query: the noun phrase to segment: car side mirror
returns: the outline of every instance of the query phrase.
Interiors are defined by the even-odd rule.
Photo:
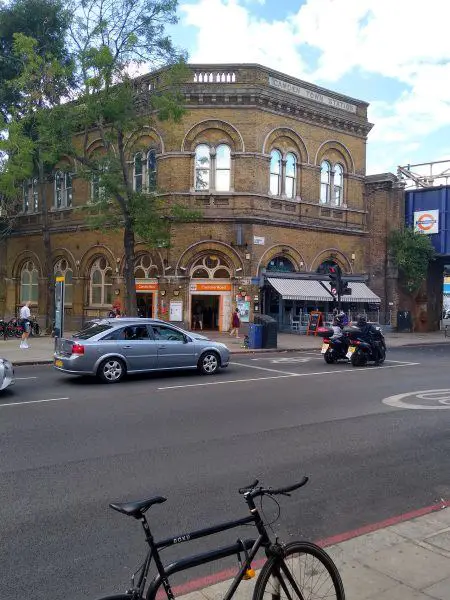
[[[190,338],[186,335],[184,335],[184,343],[187,343],[192,342],[192,339]]]

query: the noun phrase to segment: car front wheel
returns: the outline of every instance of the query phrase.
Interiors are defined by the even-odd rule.
[[[218,355],[214,352],[205,352],[201,357],[198,364],[198,367],[201,373],[205,375],[214,375],[219,370],[220,364]]]
[[[117,383],[121,381],[125,375],[126,371],[123,361],[117,358],[108,358],[103,361],[100,365],[97,372],[98,377],[105,383]]]

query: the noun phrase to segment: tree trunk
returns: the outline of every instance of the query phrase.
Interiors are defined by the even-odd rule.
[[[45,329],[49,334],[53,328],[54,314],[54,294],[55,290],[54,283],[54,271],[52,261],[52,256],[51,239],[48,221],[48,211],[46,191],[44,177],[43,161],[39,157],[39,178],[41,197],[42,219],[44,254],[44,274],[47,280],[45,315]]]
[[[125,301],[125,314],[128,316],[137,316],[137,304],[135,284],[135,254],[134,250],[135,244],[135,239],[131,216],[127,214],[124,221],[124,251],[125,255],[124,274],[126,292]]]

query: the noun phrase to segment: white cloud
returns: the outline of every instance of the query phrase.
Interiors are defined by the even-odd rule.
[[[450,2],[446,0],[427,0],[426,5],[420,5],[409,0],[307,0],[304,4],[297,0],[291,0],[296,5],[291,14],[282,20],[265,20],[252,15],[251,3],[260,0],[200,0],[180,5],[184,23],[198,28],[196,45],[191,57],[192,62],[257,62],[299,78],[326,83],[330,88],[345,75],[349,73],[361,78],[361,93],[356,95],[370,102],[369,117],[375,124],[368,143],[389,145],[389,156],[403,156],[406,147],[410,153],[430,134],[450,124],[450,37],[447,32],[450,21]],[[367,97],[364,92],[364,77],[368,74],[392,79],[404,87],[395,102],[386,102],[382,82],[377,97]],[[320,54],[314,71],[301,56],[301,47],[304,43]]]

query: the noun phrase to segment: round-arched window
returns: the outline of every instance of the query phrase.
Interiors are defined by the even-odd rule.
[[[64,257],[55,264],[54,269],[54,277],[64,277],[64,306],[72,305],[73,299],[73,271],[70,266],[68,262]]]
[[[92,265],[90,275],[90,305],[95,306],[101,306],[110,305],[112,301],[112,270],[104,256],[96,259]]]
[[[150,254],[144,254],[137,257],[135,261],[135,278],[139,279],[155,277],[158,272],[157,266],[153,263],[152,258]]]
[[[30,301],[34,303],[38,303],[38,271],[33,261],[29,260],[22,267],[20,281],[20,302],[23,303]]]
[[[321,263],[317,269],[317,273],[324,274],[328,274],[330,266],[331,267],[335,267],[339,266],[337,262],[334,260],[330,258],[331,259],[327,259]]]
[[[267,266],[267,271],[290,272],[294,272],[295,268],[292,262],[287,258],[283,256],[277,256],[270,260]]]

